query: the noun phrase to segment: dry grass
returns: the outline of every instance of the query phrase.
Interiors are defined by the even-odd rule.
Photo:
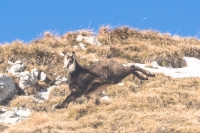
[[[167,132],[199,132],[199,119],[200,115],[199,111],[200,105],[200,98],[198,97],[200,92],[199,85],[200,79],[196,78],[188,79],[174,79],[161,75],[157,75],[157,77],[144,82],[136,86],[133,82],[129,81],[129,76],[125,81],[125,86],[121,87],[115,85],[107,88],[107,94],[111,97],[113,102],[108,105],[102,103],[96,104],[95,101],[82,104],[71,103],[68,109],[54,110],[49,109],[40,111],[31,109],[33,110],[32,116],[26,120],[8,128],[6,131],[11,132],[85,132],[160,132],[165,128]],[[55,103],[56,95],[54,95],[54,98],[41,106],[41,108],[54,101]],[[28,100],[23,105],[29,105]],[[63,96],[60,100],[64,98]]]
[[[68,86],[64,85],[57,88],[52,92],[49,100],[43,103],[37,103],[30,98],[25,100],[23,96],[14,98],[10,103],[10,108],[17,106],[22,106],[32,109],[32,114],[27,120],[20,122],[15,125],[0,125],[0,131],[12,133],[23,133],[52,132],[63,133],[67,132],[72,133],[80,132],[84,133],[117,132],[145,132],[149,133],[176,132],[188,132],[195,133],[200,131],[200,115],[199,111],[200,107],[200,78],[173,79],[157,73],[156,78],[151,78],[147,81],[141,81],[133,76],[129,76],[123,80],[124,86],[115,85],[108,87],[106,91],[112,100],[111,104],[106,104],[102,103],[95,98],[88,102],[84,97],[79,98],[76,102],[71,103],[67,109],[55,110],[53,106],[64,99],[69,93]],[[87,50],[83,51],[76,51],[79,63],[87,66],[95,63],[93,59],[110,56],[123,63],[134,62],[140,62],[145,63],[157,60],[160,65],[165,66],[182,67],[186,65],[182,58],[184,56],[192,56],[200,59],[200,41],[194,38],[173,36],[169,34],[162,34],[156,31],[147,30],[141,31],[127,27],[110,28],[109,26],[104,26],[100,28],[97,38],[104,45],[100,47],[94,46],[87,46]],[[76,36],[80,34],[86,36],[90,36],[94,33],[89,30],[83,30],[81,31],[69,32],[62,36],[56,36],[49,32],[45,32],[43,37],[27,44],[17,41],[11,44],[0,47],[0,72],[3,74],[8,67],[7,60],[14,61],[25,58],[29,61],[27,66],[27,70],[31,70],[34,66],[47,73],[49,78],[54,79],[58,75],[65,75],[62,70],[62,58],[58,56],[57,52],[61,51],[74,51],[73,46],[77,45]],[[44,82],[39,84],[45,86]]]

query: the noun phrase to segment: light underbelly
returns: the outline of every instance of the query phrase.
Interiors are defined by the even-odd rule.
[[[103,85],[102,85],[98,87],[93,91],[87,94],[89,96],[93,95],[99,92],[101,92],[107,88],[107,87],[111,85],[109,84],[105,84]]]

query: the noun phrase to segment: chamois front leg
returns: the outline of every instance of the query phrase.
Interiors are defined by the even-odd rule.
[[[77,92],[71,92],[69,96],[67,96],[67,98],[61,103],[56,105],[55,107],[56,109],[67,108],[70,102],[81,96],[83,93]]]
[[[141,72],[146,75],[146,76],[155,77],[155,74],[152,73],[135,65],[132,65],[130,66],[133,71],[133,74],[136,74],[136,75],[138,78],[141,78],[139,76],[137,76],[137,74],[139,75],[138,73],[137,74],[135,73],[135,71],[138,71]],[[147,79],[149,79],[147,78]],[[140,75],[141,76],[141,75]]]

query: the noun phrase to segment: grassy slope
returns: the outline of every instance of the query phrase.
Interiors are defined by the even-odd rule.
[[[199,124],[200,112],[199,114],[200,102],[200,78],[173,79],[157,73],[156,78],[151,78],[147,81],[141,81],[133,76],[129,76],[122,81],[126,84],[121,87],[117,85],[109,86],[106,91],[112,100],[110,104],[101,103],[94,99],[88,102],[83,98],[78,99],[77,101],[69,105],[68,109],[55,110],[51,107],[56,103],[64,99],[69,92],[67,85],[63,85],[52,92],[50,100],[41,104],[36,103],[30,99],[25,100],[21,97],[17,97],[10,102],[10,107],[19,106],[23,106],[32,109],[32,114],[28,119],[13,126],[0,124],[0,127],[6,126],[5,132],[19,133],[24,132],[73,132],[123,132],[195,132],[200,131]],[[192,56],[200,59],[200,41],[194,38],[185,38],[163,34],[153,31],[139,31],[125,27],[121,27],[114,29],[110,29],[107,27],[101,27],[97,36],[99,41],[104,45],[100,47],[87,45],[87,51],[77,50],[78,59],[81,64],[90,65],[95,62],[88,58],[92,52],[96,58],[108,56],[109,55],[114,58],[123,63],[136,62],[148,63],[156,59],[160,65],[165,66],[171,65],[175,67],[184,67],[185,63],[182,59],[183,56]],[[74,50],[72,45],[77,45],[76,38],[77,34],[88,35],[92,35],[91,31],[78,31],[76,32],[69,32],[62,36],[54,36],[50,33],[46,32],[43,38],[34,41],[24,45],[21,41],[16,41],[8,45],[4,45],[0,47],[0,70],[3,74],[8,67],[7,60],[15,61],[19,59],[28,59],[27,70],[31,70],[34,66],[47,73],[50,79],[55,79],[54,73],[65,75],[61,69],[62,65],[62,58],[57,55],[60,50],[69,51]],[[38,84],[44,85],[43,82]]]

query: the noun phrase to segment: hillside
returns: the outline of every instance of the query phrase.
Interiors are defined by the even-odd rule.
[[[0,123],[0,131],[12,133],[34,133],[41,132],[64,133],[68,132],[97,133],[106,132],[104,133],[119,132],[146,132],[151,133],[172,132],[200,132],[200,112],[199,114],[200,105],[200,78],[173,78],[157,73],[155,78],[151,78],[147,81],[142,81],[132,75],[123,80],[124,86],[114,85],[107,88],[106,91],[108,95],[112,100],[110,104],[93,99],[88,102],[84,97],[79,98],[76,102],[70,104],[67,109],[55,110],[53,106],[64,99],[69,93],[67,84],[63,84],[56,88],[51,94],[50,99],[42,103],[38,103],[30,98],[25,100],[21,96],[17,95],[8,103],[7,107],[12,108],[17,106],[29,108],[32,112],[31,117],[14,125]],[[30,71],[35,67],[46,73],[50,81],[54,81],[59,74],[62,78],[67,73],[63,71],[63,58],[59,56],[59,52],[64,51],[68,52],[75,51],[79,62],[86,67],[94,64],[96,59],[102,58],[108,56],[122,63],[141,63],[148,64],[156,60],[160,66],[166,67],[170,66],[174,68],[181,68],[187,66],[183,58],[185,56],[200,59],[200,40],[193,37],[185,37],[173,36],[167,33],[160,33],[156,31],[146,30],[142,31],[127,27],[119,27],[113,29],[107,26],[100,28],[96,36],[97,40],[103,45],[99,46],[92,45],[84,42],[86,50],[82,50],[76,40],[78,35],[90,37],[95,34],[89,30],[84,30],[69,32],[61,36],[56,36],[49,32],[45,32],[43,37],[39,38],[28,43],[24,43],[21,41],[15,41],[9,44],[4,44],[0,46],[0,73],[6,74],[9,67],[8,61],[27,60],[26,70]],[[49,87],[51,83],[37,82],[41,87]],[[14,83],[18,84],[18,79],[12,76]],[[95,97],[99,97],[98,93]],[[0,107],[5,107],[5,104]]]

